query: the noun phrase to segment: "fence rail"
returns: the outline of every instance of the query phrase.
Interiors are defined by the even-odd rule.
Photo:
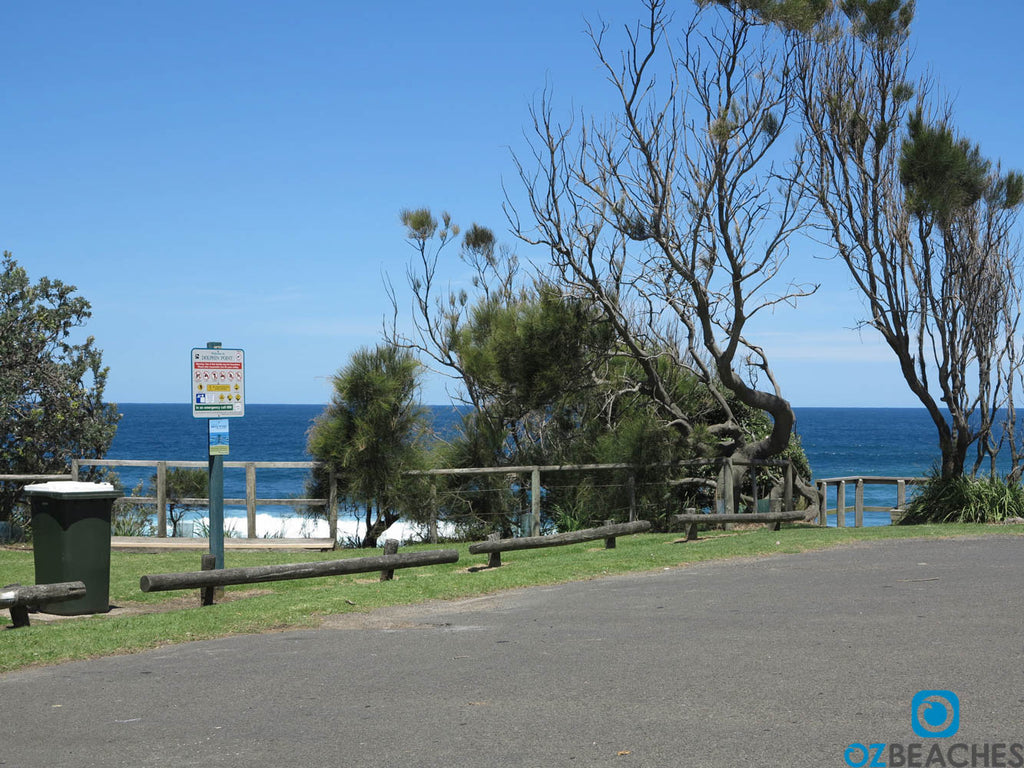
[[[28,483],[54,481],[71,480],[75,478],[72,474],[0,474],[0,482]]]
[[[892,515],[896,514],[901,515],[906,506],[906,486],[926,484],[927,480],[921,477],[850,476],[822,479],[817,481],[819,501],[819,525],[826,526],[828,513],[836,513],[838,527],[846,527],[846,495],[847,485],[852,484],[855,490],[854,505],[854,527],[863,527],[863,512],[888,512]],[[864,506],[864,488],[868,485],[893,485],[896,490],[896,504],[892,507]],[[837,489],[837,506],[833,509],[827,509],[828,490],[831,485],[835,485]]]
[[[256,475],[257,469],[311,469],[319,464],[311,461],[224,461],[224,468],[244,468],[246,475],[246,498],[224,498],[225,505],[245,506],[247,521],[247,538],[256,538],[256,510],[258,504],[300,507],[317,506],[326,506],[331,539],[337,540],[337,510],[338,498],[336,477],[332,471],[329,476],[329,495],[327,499],[305,498],[271,499],[258,497]],[[73,459],[71,469],[71,479],[77,479],[81,466],[122,467],[152,467],[156,469],[156,496],[127,496],[114,501],[123,504],[151,504],[156,506],[157,520],[157,537],[166,538],[167,468],[208,468],[208,462],[191,460],[133,460],[111,459]],[[208,504],[208,498],[189,498],[180,500],[187,504]]]

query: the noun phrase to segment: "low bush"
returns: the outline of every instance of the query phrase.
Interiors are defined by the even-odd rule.
[[[906,514],[900,524],[943,523],[983,523],[998,522],[1014,518],[1024,518],[1024,487],[1000,477],[983,477],[977,478],[965,476],[942,479],[934,472],[927,482],[908,504]]]

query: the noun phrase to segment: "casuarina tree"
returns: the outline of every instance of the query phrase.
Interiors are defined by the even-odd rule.
[[[948,106],[937,105],[929,82],[912,74],[909,38],[915,4],[910,0],[844,0],[826,26],[802,43],[795,71],[799,72],[801,109],[806,128],[809,162],[801,179],[815,199],[829,240],[864,298],[867,312],[862,325],[877,332],[894,354],[907,385],[928,412],[937,429],[941,460],[938,473],[944,479],[962,476],[970,447],[976,445],[975,473],[986,460],[993,472],[1002,435],[1012,435],[1013,417],[1006,431],[995,429],[997,416],[1005,407],[1013,414],[1012,391],[1022,363],[1019,342],[1021,267],[1016,223],[1024,194],[1024,178],[985,159],[977,145],[956,133]]]
[[[622,48],[613,46],[609,27],[590,28],[598,63],[610,84],[616,108],[609,114],[557,119],[548,93],[533,111],[532,152],[517,159],[528,204],[509,203],[512,226],[522,241],[546,248],[562,290],[594,303],[643,374],[646,387],[665,421],[691,440],[699,425],[677,402],[665,377],[666,363],[705,384],[717,401],[719,421],[699,427],[709,437],[708,456],[734,459],[739,464],[779,456],[789,445],[796,419],[770,364],[768,351],[756,342],[757,319],[816,290],[784,274],[791,241],[804,227],[810,210],[799,178],[808,160],[794,134],[797,111],[794,88],[795,38],[786,30],[810,27],[821,14],[821,2],[707,2],[678,27],[665,0],[646,0],[644,19],[627,30]],[[770,414],[771,429],[755,438],[744,431],[735,404]],[[813,507],[818,496],[806,485],[800,489]]]
[[[422,439],[426,429],[426,416],[417,399],[420,365],[409,352],[389,344],[359,349],[333,379],[334,391],[330,404],[312,426],[308,435],[308,451],[322,465],[314,474],[313,482],[322,492],[327,473],[333,472],[338,482],[339,492],[366,525],[360,544],[365,547],[375,547],[379,537],[409,510],[406,506],[413,496],[408,488],[417,481],[405,475],[405,471],[420,468],[422,457]]]

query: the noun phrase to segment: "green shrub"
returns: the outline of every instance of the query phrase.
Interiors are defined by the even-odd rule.
[[[119,536],[153,536],[155,532],[150,515],[150,508],[137,504],[115,504],[112,510],[112,535]]]
[[[112,534],[116,536],[154,536],[155,530],[152,520],[153,507],[129,501],[123,503],[117,503],[113,504],[111,521],[112,527]],[[141,480],[125,497],[129,499],[133,496],[143,496],[143,484]],[[115,475],[115,488],[122,490],[121,484]]]
[[[4,543],[11,542],[32,542],[31,513],[29,504],[19,502],[14,505],[9,519],[3,533]]]
[[[908,504],[906,514],[900,524],[941,523],[984,523],[1024,517],[1024,491],[1019,484],[1007,482],[1005,478],[995,477],[974,478],[965,476],[944,479],[933,473],[927,482]]]

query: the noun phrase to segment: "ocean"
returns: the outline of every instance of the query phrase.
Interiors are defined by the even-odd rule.
[[[924,476],[939,459],[935,430],[924,408],[796,408],[797,428],[816,479],[856,475],[891,476]],[[206,419],[193,419],[189,404],[149,404],[127,403],[118,405],[123,416],[107,458],[115,459],[174,460],[206,460],[208,447]],[[227,461],[308,461],[305,436],[324,405],[295,405],[247,404],[245,417],[230,419],[230,452]],[[302,497],[306,470],[258,470],[257,491],[260,498]],[[257,534],[264,535],[278,533],[321,535],[319,531],[302,522],[289,507],[260,507]],[[117,468],[117,472],[126,491],[150,480],[156,470],[148,468]],[[225,468],[225,498],[239,498],[245,495],[244,469]],[[891,505],[896,501],[893,487],[866,486],[864,503],[869,506]],[[450,406],[430,407],[437,433],[450,431],[458,416]],[[226,524],[245,534],[244,508],[225,507]],[[865,512],[865,525],[888,525],[889,515]],[[849,491],[847,505],[852,511],[853,493]],[[831,493],[829,507],[835,507],[835,490]]]

